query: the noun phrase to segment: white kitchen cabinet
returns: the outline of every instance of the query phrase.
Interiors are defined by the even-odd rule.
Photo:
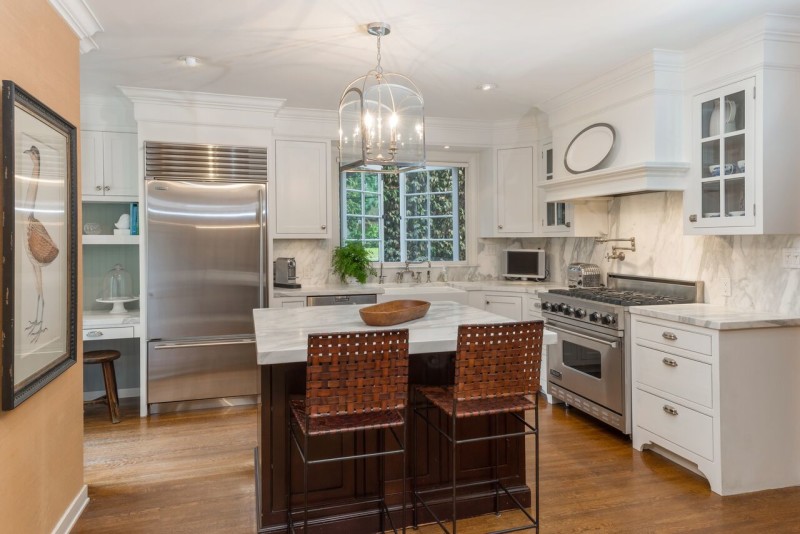
[[[297,296],[295,297],[273,297],[270,302],[269,307],[272,308],[301,308],[306,306],[306,296]]]
[[[692,98],[691,132],[692,148],[692,165],[684,198],[684,229],[687,234],[722,235],[753,234],[795,234],[800,232],[800,220],[797,216],[797,199],[800,195],[800,184],[796,178],[800,162],[800,152],[786,140],[796,138],[800,116],[800,104],[796,96],[800,90],[800,74],[794,69],[774,69],[764,68],[750,76],[717,88],[697,94]]]
[[[523,315],[523,308],[524,294],[502,293],[490,292],[486,291],[484,295],[484,309],[489,312],[504,316],[517,321],[522,321]]]
[[[800,327],[758,328],[731,330],[716,330],[648,317],[633,315],[632,320],[633,446],[638,450],[650,448],[705,476],[713,492],[726,495],[800,485],[800,433],[795,430],[800,411],[796,393],[800,384],[800,363],[796,349],[800,336]]]
[[[543,191],[537,191],[537,197],[541,199],[538,203],[538,229],[537,233],[543,236],[576,237],[592,237],[608,233],[609,224],[608,220],[609,202],[605,200],[584,200],[576,202],[545,202]],[[544,144],[540,153],[540,185],[553,180],[553,159],[554,155],[552,142]]]
[[[543,344],[542,348],[540,374],[540,390],[547,400],[548,404],[553,404],[555,401],[551,394],[547,393],[548,360],[547,357],[547,346]],[[544,320],[541,311],[541,300],[537,295],[528,294],[526,299],[527,303],[524,318],[527,321]]]
[[[495,179],[494,183],[495,207],[495,226],[494,233],[495,237],[518,236],[533,236],[535,229],[535,211],[534,182],[535,178],[534,149],[531,145],[522,147],[500,148],[495,150]]]
[[[106,201],[117,202],[125,200],[137,201],[139,192],[138,176],[138,157],[137,134],[132,133],[97,131],[83,130],[81,134],[81,142],[82,196],[85,201]]]
[[[274,216],[274,227],[273,237],[278,238],[289,238],[324,239],[330,237],[330,220],[329,197],[330,181],[330,145],[329,141],[280,139],[276,140],[275,159],[274,197],[272,205]]]

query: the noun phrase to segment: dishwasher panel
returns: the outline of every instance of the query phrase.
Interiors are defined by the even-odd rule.
[[[347,305],[366,304],[373,304],[377,303],[377,294],[356,294],[354,295],[337,295],[311,296],[307,297],[307,306]]]

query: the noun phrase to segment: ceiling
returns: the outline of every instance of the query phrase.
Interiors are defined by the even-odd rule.
[[[288,107],[335,110],[344,87],[376,64],[376,39],[365,32],[366,24],[375,20],[390,23],[392,34],[382,39],[383,69],[404,74],[413,79],[423,92],[427,116],[480,119],[511,119],[523,116],[552,97],[655,48],[685,50],[715,34],[765,12],[800,15],[800,0],[664,0],[657,2],[634,0],[335,0],[145,0],[130,1],[86,0],[105,30],[93,36],[100,48],[81,56],[81,82],[83,94],[113,94],[117,85],[152,88],[282,98]],[[201,64],[191,69],[176,59],[187,55],[199,56]],[[497,90],[486,92],[475,89],[480,82],[495,82]]]

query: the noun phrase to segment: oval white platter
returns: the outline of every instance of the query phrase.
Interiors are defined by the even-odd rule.
[[[586,172],[597,169],[608,156],[614,144],[615,138],[615,130],[611,125],[604,123],[599,123],[590,126],[579,132],[570,143],[565,153],[564,163],[567,170],[573,174]]]

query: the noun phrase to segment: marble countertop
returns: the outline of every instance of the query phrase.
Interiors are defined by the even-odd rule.
[[[717,305],[694,303],[696,304],[681,304],[650,306],[637,306],[629,308],[632,315],[639,315],[678,322],[695,326],[719,330],[727,330],[795,326],[800,326],[800,317],[792,315],[746,310]]]
[[[411,288],[418,287],[426,288],[447,286],[470,291],[488,291],[492,290],[534,294],[553,288],[563,288],[567,285],[548,282],[530,282],[495,280],[477,281],[472,282],[462,281],[457,282],[412,284],[366,284],[362,285],[330,284],[322,286],[310,286],[297,289],[273,288],[273,296],[277,298],[334,295],[373,294],[384,294],[384,288],[397,287]]]
[[[379,330],[387,327],[370,327],[362,321],[358,312],[364,305],[345,306],[321,306],[317,307],[257,309],[253,311],[256,339],[258,364],[267,365],[306,361],[307,338],[310,333]],[[475,308],[449,301],[433,302],[425,317],[398,325],[395,328],[409,328],[409,350],[410,354],[433,352],[455,351],[458,324],[467,324],[513,322],[510,319]],[[545,329],[544,344],[556,343],[556,334]]]

